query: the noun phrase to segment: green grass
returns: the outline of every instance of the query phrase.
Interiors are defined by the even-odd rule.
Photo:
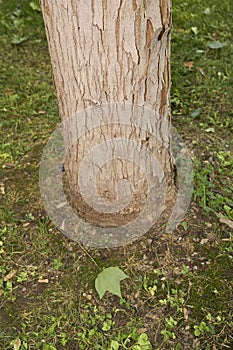
[[[2,87],[0,94],[1,129],[0,168],[0,223],[0,348],[5,349],[35,350],[120,349],[195,349],[200,350],[231,349],[233,344],[232,303],[232,243],[233,199],[232,181],[233,169],[233,109],[232,98],[233,94],[232,39],[233,4],[228,0],[173,1],[172,68],[172,91],[171,96],[173,123],[187,144],[194,162],[195,171],[193,200],[184,222],[171,236],[158,230],[147,235],[141,240],[124,248],[108,250],[85,249],[80,245],[67,239],[55,229],[47,217],[41,201],[38,183],[39,165],[44,145],[59,121],[59,117],[52,82],[52,75],[41,13],[27,1],[0,1],[1,68],[0,83]],[[119,266],[131,278],[121,282],[123,300],[109,293],[100,301],[94,287],[95,279],[102,267]],[[217,40],[227,45],[217,50],[207,46]]]

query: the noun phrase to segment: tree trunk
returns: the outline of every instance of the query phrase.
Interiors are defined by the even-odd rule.
[[[102,226],[116,227],[127,224],[138,216],[147,201],[149,177],[160,184],[157,188],[158,196],[157,205],[161,207],[160,213],[165,207],[162,200],[165,184],[166,186],[166,204],[174,197],[173,175],[172,177],[173,164],[170,152],[170,141],[169,137],[170,115],[169,97],[170,91],[170,51],[171,5],[170,0],[41,0],[41,4],[46,30],[53,70],[54,82],[59,105],[59,111],[63,122],[67,121],[64,133],[67,155],[65,161],[65,171],[70,190],[70,199],[74,207],[86,220]],[[152,153],[157,160],[155,170],[150,169]],[[86,127],[86,134],[74,131],[81,125]],[[86,167],[82,167],[82,160],[92,153]],[[132,153],[133,141],[141,154]],[[100,149],[102,142],[106,143],[108,151]],[[128,113],[130,117],[124,124],[124,114]],[[101,156],[95,161],[95,152],[101,152]],[[112,159],[104,157],[106,152],[112,154]],[[105,122],[98,124],[98,118]],[[131,122],[135,116],[137,123]],[[144,174],[145,169],[152,174]],[[77,139],[74,144],[74,133]],[[121,157],[122,152],[126,154]],[[120,139],[124,140],[119,144]]]

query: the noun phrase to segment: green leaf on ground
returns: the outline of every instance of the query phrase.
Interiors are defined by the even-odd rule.
[[[28,39],[26,38],[28,37],[14,37],[11,42],[12,44],[19,45]]]
[[[208,46],[209,48],[214,49],[219,49],[224,47],[228,44],[224,43],[219,42],[221,41],[216,41],[213,43],[209,43]]]
[[[29,2],[31,3],[29,4],[31,8],[35,11],[36,11],[40,12],[41,10],[39,3],[35,2],[31,1],[33,2]]]
[[[100,273],[99,273],[95,281],[95,287],[100,299],[102,299],[106,291],[110,291],[109,292],[122,298],[120,286],[120,281],[125,279],[129,277],[118,267],[110,267],[105,269]]]
[[[196,109],[191,115],[191,117],[195,118],[199,116],[202,112],[202,109],[200,108]]]

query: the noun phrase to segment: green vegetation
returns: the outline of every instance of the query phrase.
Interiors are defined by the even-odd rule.
[[[58,350],[97,349],[110,350],[123,349],[142,350],[187,349],[208,350],[231,349],[233,345],[232,270],[233,246],[232,242],[233,200],[232,178],[233,172],[233,111],[232,98],[233,94],[232,41],[233,3],[228,0],[173,0],[172,65],[172,103],[173,123],[186,142],[194,161],[195,172],[193,201],[184,221],[171,236],[159,229],[149,233],[138,242],[123,248],[108,250],[84,249],[80,244],[68,240],[57,231],[47,217],[40,199],[38,184],[38,169],[44,145],[59,121],[57,106],[52,84],[52,75],[41,13],[36,0],[0,0],[1,72],[0,110],[1,114],[0,179],[0,348],[6,350]],[[121,282],[121,298],[106,292],[101,301],[95,289],[95,279],[102,270],[111,266],[118,266],[130,277]]]

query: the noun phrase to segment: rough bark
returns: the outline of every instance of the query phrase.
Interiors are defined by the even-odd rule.
[[[169,150],[169,140],[170,108],[169,104],[170,90],[170,51],[171,5],[170,0],[41,0],[41,4],[46,30],[53,70],[54,82],[61,116],[63,121],[88,107],[101,106],[107,103],[117,102],[149,107],[161,118],[158,125],[160,142],[159,143],[151,136],[149,128],[147,133],[141,130],[113,125],[109,122],[109,126],[92,130],[78,140],[76,144],[71,146],[70,136],[69,132],[65,133],[65,141],[70,149],[65,161],[66,174],[71,193],[71,199],[77,210],[89,220],[99,224],[116,226],[125,223],[134,218],[141,209],[146,199],[147,188],[146,179],[140,168],[131,162],[114,160],[104,165],[102,171],[98,174],[97,183],[100,196],[111,202],[117,200],[116,183],[121,179],[129,179],[133,184],[134,191],[132,202],[117,213],[103,213],[89,207],[80,193],[77,174],[79,170],[81,160],[95,146],[109,138],[114,138],[134,139],[154,152],[162,165],[166,179],[170,198],[173,194],[172,167],[172,161]]]

